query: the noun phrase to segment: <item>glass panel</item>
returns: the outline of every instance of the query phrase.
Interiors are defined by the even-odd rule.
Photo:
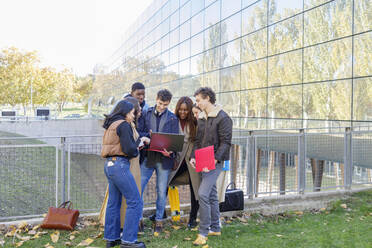
[[[229,16],[235,13],[241,9],[241,0],[222,0],[222,4],[221,8],[222,12],[221,15],[221,19],[224,19]]]
[[[315,46],[304,49],[304,82],[320,81],[325,80],[330,80],[340,78],[344,78],[351,77],[351,59],[352,57],[351,38],[348,38],[336,41]]]
[[[266,119],[252,118],[240,118],[240,124],[241,132],[241,136],[247,136],[247,131],[250,130],[261,130],[266,129],[266,124],[267,120]],[[242,92],[241,95],[243,94]],[[245,131],[242,131],[243,130]]]
[[[269,75],[268,80],[269,86],[275,86],[292,84],[301,83],[302,81],[302,50],[286,53],[278,56],[270,57],[269,60]]]
[[[240,92],[233,92],[229,93],[219,93],[218,96],[218,100],[217,104],[223,105],[222,106],[223,110],[231,117],[238,117],[240,113]]]
[[[328,0],[304,0],[304,6],[305,10],[313,7],[318,6],[324,3],[330,1]]]
[[[241,65],[241,89],[251,89],[258,88],[267,87],[267,60],[265,59],[261,59],[263,60],[259,60],[244,64]]]
[[[356,79],[354,80],[353,95],[353,120],[368,121],[372,120],[372,77],[367,77],[369,78]]]
[[[204,11],[203,11],[191,18],[191,36],[192,36],[200,32],[204,29]]]
[[[217,1],[215,2],[205,10],[205,27],[212,26],[218,22],[220,21],[220,1]]]
[[[225,44],[221,46],[221,63],[222,67],[225,67],[235,65],[239,63],[240,63],[240,39],[238,39],[231,42]]]
[[[170,49],[170,64],[173,64],[179,61],[179,46],[177,46]]]
[[[221,42],[224,43],[231,40],[241,36],[241,12],[238,13],[234,15],[235,16],[230,17],[221,23]]]
[[[268,89],[268,116],[272,118],[302,118],[302,85],[296,86],[287,86],[271,88]]]
[[[181,24],[190,18],[191,14],[191,1],[189,1],[189,2],[185,4],[185,5],[180,8],[180,22]]]
[[[267,55],[267,28],[264,29],[249,35],[242,37],[241,42],[241,61],[244,62],[250,61],[256,59],[261,58]]]
[[[203,33],[201,33],[197,35],[192,37],[191,40],[191,56],[198,54],[202,52],[203,52],[204,46],[204,37]]]
[[[305,13],[304,20],[305,35],[304,36],[306,46],[346,36],[351,35],[352,29],[352,1],[349,0],[345,1],[334,1],[328,4],[319,7],[309,11]]]
[[[242,35],[252,32],[267,25],[267,2],[265,1],[260,1],[247,8],[242,11]]]
[[[351,80],[343,80],[341,81],[336,81],[321,83],[309,84],[305,84],[303,89],[304,93],[304,107],[304,119],[316,119],[339,120],[349,120],[351,116]]]
[[[216,92],[218,92],[220,91],[219,82],[219,71],[216,71],[212,72],[204,74],[204,76],[201,82],[201,86],[203,87],[207,86],[211,88]]]
[[[267,98],[267,89],[258,89],[256,90],[242,91],[241,94],[241,108],[240,112],[242,117],[265,117],[267,116],[266,112]]]
[[[168,50],[169,48],[169,38],[170,40],[169,34],[165,36],[161,39],[162,52],[163,51]]]
[[[372,5],[371,1],[361,0],[354,0],[354,8],[355,12],[354,17],[354,32],[357,33],[370,30],[372,29]]]
[[[172,30],[179,26],[179,11],[176,11],[172,16],[171,14],[170,21],[170,30]]]
[[[269,9],[269,22],[270,24],[281,20],[299,13],[303,10],[303,5],[302,1],[298,0],[271,0],[270,3],[271,5],[275,5],[275,8],[271,7]]]
[[[270,27],[269,32],[269,55],[271,55],[291,50],[302,47],[302,15],[298,15],[298,16],[291,18],[287,20],[274,25],[274,26]]]
[[[172,13],[178,9],[179,7],[179,0],[170,0],[170,7],[171,13]]]
[[[162,20],[163,20],[169,17],[170,13],[170,5],[169,1],[167,1],[162,8]]]
[[[168,69],[169,73],[174,75],[176,79],[178,76],[179,78],[179,64],[177,63],[175,64],[174,64],[168,67]]]
[[[180,42],[181,42],[189,38],[190,38],[190,21],[188,21],[186,22],[180,26]]]
[[[255,0],[242,0],[242,8],[244,8],[248,6],[254,4],[252,3],[261,2],[267,2],[267,0],[263,0],[259,1]]]
[[[190,75],[190,59],[186,59],[186,60],[180,62],[179,65],[180,76],[183,77]]]
[[[186,58],[190,57],[190,40],[191,39],[187,40],[180,44],[179,46],[180,60],[182,60]]]
[[[204,8],[204,0],[192,0],[191,3],[192,12],[192,16],[193,16]]]
[[[372,75],[372,62],[371,64],[372,58],[372,32],[371,32],[363,34],[354,37],[354,76],[367,76]]]
[[[232,67],[220,70],[221,90],[221,92],[230,91],[240,90],[240,65]]]
[[[195,56],[191,58],[191,74],[196,75],[202,73],[203,73],[203,54],[202,54]]]
[[[220,45],[220,39],[221,33],[220,28],[220,24],[218,24],[204,31],[204,35],[205,47],[206,50],[217,46]]]
[[[178,44],[179,42],[179,29],[177,29],[173,30],[170,34],[170,47],[172,47]]]
[[[205,5],[206,7],[210,5],[212,3],[216,1],[217,0],[205,0]],[[219,1],[220,0],[218,0],[218,1]]]
[[[169,51],[167,51],[163,53],[161,59],[162,57],[162,61],[164,64],[164,66],[168,66],[170,61],[169,58]]]
[[[204,53],[203,62],[203,67],[206,72],[218,69],[220,66],[220,47],[216,47],[207,51]]]

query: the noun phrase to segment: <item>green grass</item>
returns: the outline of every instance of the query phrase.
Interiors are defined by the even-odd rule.
[[[348,199],[335,202],[326,210],[322,211],[312,211],[303,213],[293,212],[270,216],[263,216],[258,214],[250,216],[245,216],[246,222],[239,219],[232,219],[231,223],[224,225],[221,237],[210,237],[207,244],[212,248],[223,247],[295,247],[348,247],[364,248],[372,247],[372,190],[354,194]],[[144,234],[140,236],[140,240],[146,241],[147,248],[155,247],[164,248],[177,246],[178,248],[187,247],[192,247],[192,242],[184,239],[189,237],[193,240],[198,232],[186,230],[185,224],[181,224],[181,229],[177,231],[171,228],[171,223],[167,223],[166,226],[167,233],[162,234],[158,237],[153,237],[150,227],[147,228]],[[100,226],[94,225],[81,229],[72,242],[73,247],[89,237],[95,240],[90,246],[95,247],[104,247],[105,243],[102,237],[96,237],[100,232]],[[70,232],[62,231],[59,241],[53,245],[49,235],[54,231],[49,231],[47,234],[38,239],[25,242],[21,247],[42,247],[49,242],[55,247],[65,247],[65,242],[69,241]],[[13,238],[9,237],[0,237],[0,240],[5,240],[5,247],[12,247]],[[346,204],[346,209],[341,206],[341,204]],[[150,226],[149,221],[146,226]],[[17,237],[14,241],[18,242]]]

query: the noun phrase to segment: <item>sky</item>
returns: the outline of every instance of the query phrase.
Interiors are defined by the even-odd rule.
[[[41,66],[50,66],[59,70],[63,68],[71,68],[75,74],[82,76],[91,73],[95,64],[104,63],[121,44],[125,31],[150,4],[153,0],[30,0],[0,0],[0,50],[13,46],[26,51],[37,51],[41,59]]]

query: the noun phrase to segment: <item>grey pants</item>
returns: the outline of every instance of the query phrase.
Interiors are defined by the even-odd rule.
[[[199,212],[200,216],[199,233],[204,236],[207,236],[209,231],[210,230],[214,232],[220,232],[219,217],[220,219],[219,204],[217,192],[216,182],[221,171],[220,165],[216,169],[211,171],[207,173],[201,171],[201,181],[200,186],[198,191],[199,199]]]

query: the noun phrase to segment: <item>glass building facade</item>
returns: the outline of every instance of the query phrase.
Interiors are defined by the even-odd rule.
[[[122,45],[112,56],[107,63],[113,82],[110,94],[117,95],[128,90],[133,82],[140,81],[146,85],[146,100],[152,105],[155,101],[157,91],[165,87],[173,93],[172,108],[180,96],[191,96],[199,86],[208,86],[214,89],[217,94],[217,101],[234,120],[234,128],[242,130],[249,130],[283,128],[303,128],[371,125],[372,118],[372,0],[257,0],[155,0],[144,12],[126,33]],[[118,83],[123,91],[117,92]]]

